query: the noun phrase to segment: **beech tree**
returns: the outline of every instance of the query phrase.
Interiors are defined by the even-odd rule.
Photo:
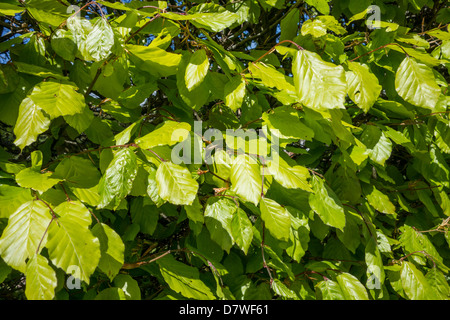
[[[450,145],[450,96],[448,90],[450,58],[450,9],[446,0],[328,0],[143,1],[5,0],[0,3],[0,298],[40,300],[88,299],[309,300],[449,299]]]

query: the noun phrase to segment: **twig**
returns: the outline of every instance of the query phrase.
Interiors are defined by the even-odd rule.
[[[134,32],[125,40],[125,44],[126,44],[136,35],[141,31],[148,25],[156,19],[162,16],[158,13],[153,17],[146,23],[144,25]]]
[[[372,53],[378,50],[383,49],[391,45],[396,45],[401,48],[407,57],[409,57],[409,55],[402,46],[396,43],[389,43],[385,45],[384,45],[372,50],[361,55],[353,59],[349,60],[349,62],[352,62],[364,56]]]
[[[422,250],[418,251],[414,251],[395,261],[400,262],[412,255],[416,253],[421,253],[423,254],[430,259],[433,263],[433,268],[436,268],[436,263],[433,257],[425,251]]]
[[[266,223],[262,222],[262,233],[261,250],[263,262],[263,266],[267,271],[269,275],[270,279],[270,286],[272,285],[273,281],[273,279],[270,268],[269,267],[266,262],[265,257],[264,249],[265,245],[265,224]]]

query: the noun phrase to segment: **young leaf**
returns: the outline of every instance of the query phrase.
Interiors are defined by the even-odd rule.
[[[153,75],[158,77],[167,76],[173,75],[177,73],[178,66],[181,60],[181,56],[182,55],[168,52],[157,47],[150,47],[134,45],[127,45],[127,49],[131,53],[130,58],[133,62],[143,70]]]
[[[118,274],[114,279],[114,285],[122,289],[125,295],[127,300],[141,300],[141,291],[138,282],[129,275],[123,274]]]
[[[339,284],[336,282],[332,280],[327,279],[327,280],[320,281],[315,287],[318,294],[321,300],[345,300],[345,298],[341,288]]]
[[[56,184],[62,180],[55,178],[54,173],[48,172],[41,174],[40,172],[36,171],[32,168],[26,168],[18,173],[16,176],[16,182],[22,187],[27,188],[31,188],[40,192],[45,192]]]
[[[369,300],[367,292],[365,288],[354,275],[344,272],[339,274],[336,278],[345,299],[346,300]]]
[[[139,147],[144,149],[148,149],[152,148],[156,146],[167,145],[171,146],[179,142],[183,141],[188,137],[191,127],[188,123],[182,122],[169,121],[165,121],[163,124],[144,136],[137,139],[136,143]]]
[[[304,190],[308,192],[313,192],[308,181],[310,175],[308,169],[302,166],[295,166],[291,167],[287,162],[280,158],[276,164],[274,160],[266,162],[268,170],[274,177],[274,179],[284,187],[290,189],[300,189]]]
[[[104,18],[98,20],[93,26],[93,28],[89,33],[86,38],[85,50],[84,55],[86,60],[100,61],[104,60],[111,54],[111,50],[114,44],[114,34],[113,30],[106,19]]]
[[[46,245],[50,259],[54,265],[62,269],[67,273],[74,272],[73,276],[89,284],[91,276],[97,267],[101,256],[99,240],[92,233],[89,229],[91,222],[91,215],[88,209],[80,202],[64,202],[53,209],[58,218],[50,226],[48,233],[48,240]]]
[[[157,260],[162,276],[172,290],[181,294],[185,297],[198,300],[213,300],[215,298],[210,289],[200,279],[199,270],[177,261],[171,256],[165,256],[162,258]]]
[[[49,209],[42,201],[36,200],[32,200],[22,204],[9,218],[8,224],[4,230],[0,239],[0,254],[4,261],[10,266],[22,272],[26,272],[26,259],[34,256],[42,239],[42,243],[40,249],[42,249],[47,237],[46,230],[52,218],[50,214]]]
[[[286,253],[297,262],[300,262],[301,259],[306,253],[310,239],[309,232],[310,234],[310,228],[308,223],[308,219],[300,211],[295,209],[291,207],[286,207],[287,211],[290,212],[291,218],[291,222],[290,233],[289,237],[290,243],[286,249]]]
[[[55,170],[55,176],[59,178],[64,179],[69,186],[77,188],[89,188],[94,186],[98,184],[100,179],[100,173],[98,169],[94,166],[90,160],[82,158],[78,156],[74,156],[62,160]]]
[[[103,223],[97,223],[92,229],[92,234],[99,239],[101,255],[98,266],[100,270],[106,274],[111,282],[119,272],[123,265],[124,261],[124,256],[125,246],[121,238],[112,228],[107,225]]]
[[[291,223],[291,216],[289,212],[283,207],[275,201],[264,197],[260,202],[261,218],[264,222],[266,227],[273,236],[281,241],[288,241],[290,233]]]
[[[55,289],[57,285],[57,279],[55,270],[49,265],[47,258],[39,254],[34,254],[27,263],[26,274],[26,283],[25,294],[28,300],[52,300],[55,295]]]
[[[43,110],[52,118],[56,118],[60,116],[72,115],[83,112],[85,104],[84,96],[77,91],[77,87],[72,84],[53,80],[42,82],[35,86],[29,97],[36,105]]]
[[[387,195],[378,190],[375,186],[368,186],[367,188],[363,188],[366,193],[367,191],[366,196],[369,203],[369,204],[377,210],[383,213],[395,215],[396,214],[395,207]]]
[[[22,149],[27,146],[36,141],[38,136],[49,128],[50,124],[50,119],[44,114],[43,109],[39,106],[29,97],[26,97],[21,103],[19,109],[19,114],[16,123],[14,127],[14,133],[16,137],[14,144],[18,146],[21,150]]]
[[[231,190],[244,200],[252,203],[257,206],[261,197],[261,193],[262,179],[259,164],[250,156],[246,154],[241,154],[236,157],[233,162],[231,168],[230,178],[232,186]]]
[[[207,227],[210,233],[211,239],[221,246],[222,249],[228,252],[230,249],[234,242],[232,228],[232,221],[236,215],[237,207],[233,200],[223,197],[213,197],[208,199],[204,214],[206,227]]]
[[[436,299],[443,300],[447,299],[450,294],[450,287],[443,273],[436,268],[432,268],[426,273],[425,277],[427,281],[434,290]]]
[[[298,299],[297,296],[294,291],[290,289],[283,283],[278,279],[274,279],[274,280],[272,283],[272,288],[276,294],[282,297],[289,299]]]
[[[245,211],[240,208],[238,208],[232,219],[231,224],[231,233],[233,238],[235,242],[244,253],[247,254],[253,238],[253,233],[252,224],[247,215]]]
[[[435,293],[433,289],[429,284],[423,273],[416,268],[412,263],[407,261],[403,261],[400,276],[403,289],[409,299],[414,300],[431,300],[435,299]]]
[[[318,178],[319,177],[314,176],[312,180],[312,189],[315,192],[309,195],[309,203],[311,207],[318,215],[322,221],[326,224],[330,226],[335,227],[343,231],[345,224],[345,215],[344,210],[340,201],[336,196],[332,190],[327,186],[323,180]]]
[[[395,88],[399,95],[406,101],[416,106],[430,109],[434,109],[438,100],[441,91],[436,81],[432,69],[426,65],[416,61],[414,58],[406,57],[400,65],[396,73],[395,82]]]
[[[232,109],[233,111],[237,111],[242,105],[246,92],[246,84],[243,78],[239,75],[234,77],[231,81],[226,84],[224,89],[225,101],[225,105]]]
[[[349,97],[365,112],[368,112],[377,100],[381,92],[382,88],[379,84],[378,78],[371,72],[367,65],[362,64],[354,62],[349,62],[348,65],[349,69],[346,73],[346,81],[347,79]]]
[[[192,176],[188,169],[171,162],[162,162],[159,166],[156,173],[156,179],[159,195],[164,200],[176,205],[191,205],[196,197],[198,189],[198,182],[192,178]]]
[[[149,166],[145,168],[149,172],[148,176],[147,193],[150,198],[157,207],[159,207],[165,203],[165,199],[164,201],[159,195],[158,187],[156,179],[156,175],[157,169],[156,170],[153,166]]]
[[[292,70],[294,78],[294,83],[298,97],[301,103],[310,108],[315,109],[323,109],[344,108],[345,97],[347,93],[347,87],[344,70],[342,66],[338,66],[332,63],[326,62],[316,53],[305,50],[299,50],[294,57]]]
[[[29,201],[33,199],[33,198],[29,189],[6,185],[0,185],[0,218],[8,218],[12,214],[24,203]]]
[[[136,156],[130,148],[121,148],[114,156],[114,158],[109,165],[104,175],[101,179],[99,185],[100,203],[97,207],[104,208],[114,200],[115,206],[119,204],[122,199],[127,196],[131,190],[133,182],[137,173],[137,163]]]
[[[366,245],[365,252],[365,260],[367,267],[367,281],[366,286],[373,283],[378,284],[383,284],[385,279],[385,273],[382,258],[379,250],[377,244],[376,240],[370,237]]]
[[[185,83],[188,90],[190,91],[196,88],[204,80],[209,69],[209,62],[208,58],[204,49],[200,49],[191,56],[188,64],[185,71]]]

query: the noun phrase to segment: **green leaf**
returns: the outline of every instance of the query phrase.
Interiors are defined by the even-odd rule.
[[[257,206],[261,197],[262,178],[259,165],[254,158],[246,154],[241,154],[234,159],[231,168],[230,177],[231,185],[232,183],[231,191],[235,192],[238,196],[244,200],[252,203]]]
[[[94,115],[92,111],[89,109],[87,105],[85,105],[85,106],[81,112],[73,115],[68,115],[64,116],[64,120],[73,128],[80,134],[84,132],[85,130],[89,128],[94,119]]]
[[[403,289],[408,298],[412,300],[432,300],[435,298],[433,293],[434,293],[427,280],[423,273],[416,268],[412,263],[407,261],[403,261],[402,264],[400,276]]]
[[[57,285],[57,279],[55,270],[49,265],[47,258],[39,254],[34,254],[27,263],[26,274],[26,283],[25,294],[28,300],[52,300],[55,295],[55,289]]]
[[[121,238],[112,228],[107,225],[103,223],[97,223],[92,229],[92,234],[99,239],[100,245],[100,249],[101,255],[98,266],[100,270],[106,274],[111,281],[116,277],[123,265],[124,261],[124,256],[125,246]]]
[[[235,242],[243,252],[247,255],[250,246],[253,238],[253,233],[252,224],[247,215],[245,211],[240,208],[238,208],[232,219],[231,224],[231,233],[233,238]]]
[[[198,6],[191,9],[187,15],[181,15],[174,13],[169,12],[160,14],[164,17],[173,20],[188,20],[192,22],[197,28],[203,28],[211,32],[219,32],[228,27],[232,25],[239,17],[238,15],[234,13],[224,9],[224,8],[214,4],[203,4]]]
[[[128,44],[126,47],[129,52],[131,53],[130,58],[139,68],[155,76],[160,77],[173,75],[177,73],[178,66],[181,60],[181,56],[182,55],[168,52],[157,47],[148,47]]]
[[[445,153],[450,154],[450,121],[445,121],[441,119],[436,125],[434,134],[436,138],[436,143],[440,150]]]
[[[301,31],[302,36],[305,36],[310,35],[315,38],[319,38],[327,34],[327,28],[325,24],[319,19],[310,19],[306,21],[305,21],[302,26]]]
[[[29,97],[37,106],[48,114],[52,118],[56,118],[60,116],[72,115],[83,112],[85,104],[84,96],[77,92],[77,88],[73,85],[55,81],[44,81],[35,86]]]
[[[382,257],[381,256],[379,248],[378,250],[377,242],[374,238],[370,237],[366,245],[365,250],[365,262],[367,266],[367,272],[366,270],[367,278],[366,287],[370,288],[371,284],[375,289],[380,289],[373,286],[379,284],[383,284],[385,279],[385,273],[383,265]]]
[[[59,178],[64,179],[67,184],[72,187],[77,188],[90,188],[98,184],[101,176],[99,171],[93,164],[90,160],[82,158],[78,156],[74,156],[72,157],[66,158],[61,161],[56,168],[54,175]]]
[[[160,268],[160,271],[164,279],[172,290],[179,293],[185,297],[198,300],[213,300],[215,298],[210,289],[200,279],[199,270],[177,261],[171,256],[166,255],[162,258],[158,259],[157,262]]]
[[[385,165],[385,161],[391,156],[392,148],[392,142],[387,138],[386,134],[377,127],[371,125],[367,125],[361,135],[360,140],[366,147],[365,155],[366,154],[369,156],[371,160],[383,166]]]
[[[163,124],[144,136],[137,139],[136,144],[141,148],[145,149],[149,149],[158,146],[167,145],[171,146],[177,143],[184,141],[189,135],[191,127],[188,123],[182,122],[169,121],[165,121]]]
[[[192,59],[198,59],[195,54],[184,53],[178,68],[177,77],[177,87],[179,94],[186,105],[195,110],[198,110],[206,104],[210,96],[210,80],[208,76],[208,69],[204,70],[202,77],[196,80],[191,78],[193,76],[199,78],[193,72],[193,65],[191,62]],[[204,64],[204,66],[199,68],[201,69],[210,65],[209,64],[207,57]]]
[[[44,114],[43,109],[36,104],[30,97],[26,97],[21,103],[19,109],[19,114],[16,123],[14,127],[14,133],[16,137],[14,144],[18,146],[20,149],[24,149],[27,146],[36,141],[38,136],[43,133],[49,128],[50,124],[50,119]]]
[[[343,272],[338,274],[336,278],[345,299],[346,300],[369,300],[367,291],[358,279],[353,275],[349,273]]]
[[[213,197],[209,198],[205,209],[204,217],[206,226],[210,234],[212,240],[219,244],[223,250],[229,252],[234,242],[232,228],[232,223],[236,214],[237,208],[236,204],[233,200],[223,197]]]
[[[75,60],[78,48],[75,38],[70,30],[57,29],[52,36],[51,41],[51,45],[53,50],[61,57],[66,60],[71,61]]]
[[[113,30],[105,18],[101,18],[96,21],[92,29],[87,36],[85,42],[85,50],[86,51],[82,52],[86,60],[100,61],[104,60],[111,54],[111,50],[114,44],[114,35]]]
[[[195,52],[190,58],[189,62],[186,68],[184,77],[187,88],[190,91],[196,88],[199,84],[203,82],[209,69],[209,62],[208,58],[204,49],[200,49]]]
[[[299,28],[300,18],[300,14],[299,9],[295,8],[295,9],[289,11],[283,18],[280,23],[281,33],[280,37],[280,41],[286,40],[286,39],[290,40],[294,39],[297,35],[298,30]]]
[[[395,215],[396,213],[396,209],[392,202],[390,200],[388,196],[380,191],[374,186],[369,186],[366,188],[364,188],[368,202],[373,207],[377,210],[383,213]]]
[[[114,287],[110,287],[103,290],[93,299],[96,300],[127,300],[125,293],[121,288]]]
[[[297,296],[294,291],[290,289],[282,282],[278,279],[274,279],[274,280],[272,283],[272,288],[275,293],[276,294],[282,297],[289,299],[298,299]]]
[[[131,190],[133,182],[137,173],[137,163],[136,156],[131,148],[123,148],[116,152],[113,159],[106,170],[100,181],[99,186],[100,201],[99,208],[103,208],[109,205],[113,200],[114,206],[118,206],[121,200],[128,195]]]
[[[189,222],[190,227],[194,233],[198,236],[202,230],[203,226],[205,220],[203,212],[203,207],[198,199],[198,197],[197,196],[192,205],[188,205],[184,206]]]
[[[157,169],[156,170],[153,166],[149,166],[145,168],[149,172],[148,176],[147,193],[150,198],[157,207],[159,207],[165,203],[165,199],[164,201],[159,195],[158,187],[156,179],[156,175]]]
[[[330,7],[327,0],[306,0],[305,2],[311,6],[315,7],[319,12],[326,15],[330,13]]]
[[[237,109],[241,108],[246,92],[246,84],[244,80],[241,76],[236,76],[226,84],[224,89],[225,101],[225,105],[232,109],[233,111],[237,111]]]
[[[8,3],[0,3],[0,13],[1,15],[12,16],[25,10],[24,8],[19,6]]]
[[[21,187],[26,188],[30,188],[36,190],[40,192],[45,192],[62,180],[57,178],[54,174],[50,172],[42,173],[42,174],[38,171],[36,171],[32,168],[26,168],[18,173],[16,176],[16,181]]]
[[[304,120],[300,118],[299,112],[293,108],[289,106],[280,106],[282,107],[275,108],[272,112],[263,114],[262,119],[265,125],[267,125],[271,132],[271,134],[276,136],[280,139],[286,139],[293,142],[302,139],[311,141],[315,134],[313,130],[303,123]]]
[[[381,92],[382,88],[379,84],[378,78],[372,73],[367,65],[354,62],[349,62],[348,65],[349,69],[346,73],[346,77],[348,88],[348,92],[349,96],[360,108],[366,112],[372,107],[377,100]]]
[[[275,238],[281,241],[288,241],[290,233],[291,225],[291,216],[288,210],[287,210],[275,201],[264,197],[260,202],[261,218],[264,222],[267,229]]]
[[[291,167],[289,164],[280,157],[279,156],[278,161],[274,160],[267,161],[266,163],[269,173],[273,175],[275,180],[279,183],[284,187],[290,189],[301,189],[311,193],[313,191],[310,186],[308,180],[310,176],[308,169],[302,166],[295,165]]]
[[[426,265],[428,257],[427,254],[431,256],[433,261],[437,264],[439,268],[443,268],[443,271],[448,271],[448,269],[443,263],[443,259],[435,247],[426,234],[419,232],[412,227],[405,224],[400,229],[402,232],[399,238],[400,244],[403,248],[407,254],[411,254],[411,259],[417,263],[421,265]],[[424,255],[423,252],[426,252],[427,255]]]
[[[299,99],[302,104],[310,108],[317,109],[323,109],[344,108],[344,104],[347,91],[347,87],[344,70],[342,66],[338,66],[332,63],[326,62],[316,53],[305,50],[298,50],[294,58],[292,69],[296,91]]]
[[[152,201],[147,197],[139,197],[133,199],[130,205],[130,211],[132,223],[139,226],[139,231],[145,234],[152,235],[155,231],[157,227],[160,211],[157,207],[153,205]]]
[[[436,82],[432,69],[426,65],[416,61],[414,58],[406,57],[400,65],[396,73],[395,80],[395,88],[399,95],[406,101],[419,107],[427,108],[433,110],[435,107],[439,98],[441,90]]]
[[[26,272],[26,259],[34,256],[42,238],[42,243],[41,250],[47,238],[45,232],[51,220],[49,209],[42,201],[32,200],[22,204],[9,218],[8,223],[0,239],[0,254],[4,261],[10,266],[22,272]]]
[[[298,210],[287,206],[286,210],[287,209],[290,214],[291,222],[289,239],[290,243],[286,249],[286,253],[297,262],[300,262],[302,257],[305,255],[308,248],[308,244],[310,240],[310,235],[309,237],[310,229],[307,217]]]
[[[138,282],[129,275],[123,274],[118,274],[114,279],[114,285],[122,289],[125,295],[127,300],[141,300],[141,290],[139,286]]]
[[[67,273],[74,272],[73,276],[89,284],[91,276],[97,267],[101,256],[99,240],[94,236],[89,228],[91,224],[91,213],[81,202],[76,201],[72,202],[64,202],[53,209],[57,217],[50,226],[48,233],[48,240],[46,245],[50,259],[54,265],[62,269]]]
[[[164,200],[176,205],[191,205],[196,197],[198,189],[198,182],[193,179],[189,170],[179,165],[169,162],[162,162],[159,166],[156,173],[156,179],[159,195]]]
[[[57,27],[64,21],[69,17],[66,6],[61,3],[57,1],[51,0],[28,0],[26,3],[26,9],[31,15],[34,19],[40,22],[40,27],[46,29],[48,25],[55,27]]]
[[[29,189],[6,185],[0,185],[0,218],[9,218],[11,214],[12,214],[24,203],[29,201],[33,199],[33,198]]]
[[[337,282],[327,279],[329,280],[325,280],[321,281],[315,285],[316,291],[316,293],[318,293],[321,300],[345,300],[345,298],[340,286]]]
[[[436,299],[440,300],[444,300],[448,298],[450,294],[450,287],[443,273],[436,268],[432,268],[426,273],[425,277],[427,281],[434,290]]]
[[[317,213],[321,220],[326,224],[330,226],[335,227],[343,231],[346,222],[344,210],[341,202],[337,197],[333,191],[327,186],[323,180],[313,175],[312,184],[312,189],[315,192],[309,195],[309,204],[313,210],[313,211]]]

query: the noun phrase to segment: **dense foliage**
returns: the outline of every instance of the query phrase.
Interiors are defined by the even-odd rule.
[[[143,1],[3,0],[0,4],[1,55],[0,76],[0,299],[445,299],[449,298],[450,136],[450,98],[448,90],[450,59],[450,9],[445,0],[328,0]]]

